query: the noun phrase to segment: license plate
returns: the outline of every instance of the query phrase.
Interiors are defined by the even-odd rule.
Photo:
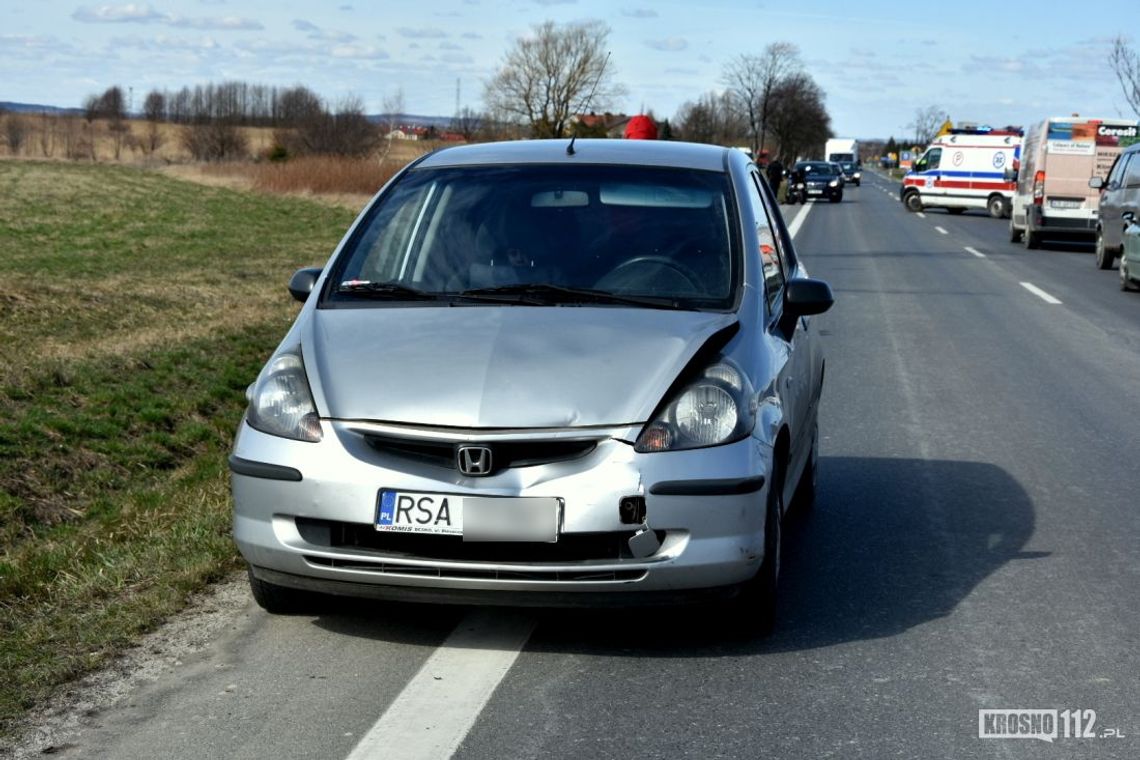
[[[1082,205],[1080,201],[1066,200],[1050,200],[1050,205],[1052,208],[1065,209],[1079,209]]]
[[[378,494],[375,527],[377,531],[388,532],[463,536],[464,541],[521,541],[553,543],[557,541],[561,500],[553,497],[497,497],[398,491],[383,489]]]

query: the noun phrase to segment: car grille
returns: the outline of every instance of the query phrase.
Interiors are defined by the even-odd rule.
[[[373,525],[297,517],[295,523],[302,538],[310,544],[332,548],[366,549],[386,558],[506,564],[514,563],[563,565],[576,562],[633,560],[627,542],[635,531],[562,534],[556,543],[516,542],[466,542],[459,536],[421,535],[375,531]],[[665,531],[657,531],[659,540],[665,540]]]
[[[505,441],[483,444],[492,450],[492,469],[488,474],[494,474],[510,468],[533,466],[577,459],[586,456],[596,448],[598,442],[591,440],[551,440],[547,441]],[[408,460],[457,471],[457,442],[417,440],[369,433],[364,437],[372,448],[382,453]]]

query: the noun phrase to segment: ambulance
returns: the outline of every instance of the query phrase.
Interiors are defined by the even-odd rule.
[[[938,135],[905,176],[900,191],[900,199],[909,211],[917,212],[927,208],[945,208],[949,213],[959,214],[970,208],[986,209],[991,216],[998,218],[1008,217],[1016,185],[1012,179],[1007,179],[1005,170],[1020,160],[1020,150],[1023,133],[1019,128],[992,129],[988,127],[964,127]]]
[[[1009,231],[1011,242],[1023,241],[1026,248],[1038,248],[1043,237],[1095,240],[1098,221],[1100,192],[1088,186],[1092,177],[1105,177],[1124,147],[1138,141],[1140,125],[1134,120],[1084,118],[1073,116],[1047,119],[1030,128],[1024,140],[1020,166],[1012,174],[1016,177],[1017,187],[1013,200]]]

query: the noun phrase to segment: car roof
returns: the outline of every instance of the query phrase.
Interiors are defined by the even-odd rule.
[[[607,139],[578,139],[573,142],[573,155],[567,154],[570,138],[557,139],[525,140],[473,144],[442,149],[428,155],[416,167],[441,167],[516,164],[599,164],[681,168],[721,172],[725,171],[731,152],[737,152],[747,162],[746,155],[727,147],[674,141]]]

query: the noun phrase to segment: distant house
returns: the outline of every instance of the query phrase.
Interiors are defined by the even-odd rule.
[[[615,114],[607,112],[600,114],[592,112],[585,114],[576,114],[570,117],[570,125],[576,125],[581,124],[585,129],[592,130],[604,131],[605,136],[611,138],[621,138],[626,125],[631,117],[625,114]]]

